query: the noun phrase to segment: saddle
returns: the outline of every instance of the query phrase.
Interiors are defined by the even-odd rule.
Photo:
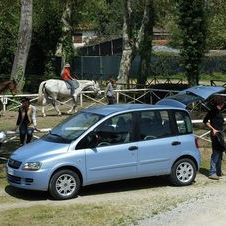
[[[76,90],[79,86],[79,82],[76,80],[72,80],[74,85],[74,87]],[[67,89],[71,89],[70,85],[65,81],[65,82]]]

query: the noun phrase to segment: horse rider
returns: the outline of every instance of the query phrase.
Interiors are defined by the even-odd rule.
[[[75,92],[75,88],[74,81],[73,83],[74,78],[72,78],[70,70],[70,64],[68,63],[66,63],[61,73],[61,77],[68,85],[69,83],[69,85],[71,89],[71,96],[73,96]]]

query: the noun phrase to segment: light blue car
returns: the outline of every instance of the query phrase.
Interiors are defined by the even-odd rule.
[[[50,133],[35,141],[19,148],[11,155],[7,165],[7,177],[10,185],[20,188],[26,189],[48,191],[56,199],[68,199],[77,196],[82,185],[83,186],[103,182],[120,180],[134,178],[164,175],[169,175],[172,184],[177,185],[190,185],[194,180],[200,165],[200,153],[198,149],[196,140],[192,132],[192,125],[191,120],[187,111],[181,108],[162,105],[134,104],[120,104],[118,105],[111,105],[94,107],[82,110],[76,114],[68,118],[57,126],[52,129]]]
[[[185,107],[195,101],[200,101],[204,102],[216,93],[225,91],[223,87],[197,86],[180,92],[175,95],[159,101],[156,105],[140,104],[128,104],[101,106],[85,109],[70,117],[51,130],[51,132],[40,139],[21,147],[12,154],[7,164],[7,176],[9,183],[13,186],[24,189],[48,191],[56,199],[69,199],[77,196],[81,187],[96,183],[143,177],[163,175],[168,175],[172,184],[180,186],[192,184],[196,176],[196,173],[199,168],[201,157],[198,149],[196,140],[193,134],[191,119]]]

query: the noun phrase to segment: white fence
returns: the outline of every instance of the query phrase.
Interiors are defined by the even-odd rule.
[[[146,96],[150,96],[150,103],[153,103],[153,98],[158,99],[160,100],[161,98],[177,93],[178,91],[167,90],[161,89],[126,89],[122,90],[115,90],[116,96],[116,102],[118,103],[125,98],[126,98],[127,103],[135,103],[133,102],[143,103],[142,98]],[[11,111],[17,109],[20,105],[20,98],[25,97],[29,97],[32,103],[38,100],[38,94],[21,94],[19,95],[0,95],[0,98],[3,105],[3,112],[7,110]],[[82,91],[79,96],[79,104],[82,108],[84,104],[84,100],[88,100],[92,102],[88,107],[97,104],[106,104],[105,98],[104,95],[101,97],[93,98],[89,95],[94,93],[92,92],[94,91]],[[67,107],[71,107],[68,103],[73,99],[71,98],[66,99],[68,100],[62,101],[58,101],[58,103]],[[159,95],[160,91],[164,96],[160,97]],[[38,106],[37,105],[37,110],[40,110]],[[102,94],[104,94],[104,91],[101,91]],[[6,107],[9,106],[8,108]]]
[[[116,103],[122,102],[125,97],[127,103],[133,103],[137,102],[139,103],[143,103],[142,98],[147,95],[150,103],[153,103],[153,99],[158,100],[165,97],[175,94],[180,91],[165,90],[163,89],[126,89],[122,90],[115,90],[116,96]],[[10,111],[17,109],[20,105],[20,99],[23,97],[29,97],[31,102],[36,102],[38,98],[38,94],[21,94],[16,96],[8,95],[0,95],[1,100],[3,104],[3,112],[7,110]],[[88,106],[85,107],[89,107],[97,104],[101,104],[105,105],[106,101],[104,96],[94,98],[89,95],[94,93],[91,91],[82,91],[79,96],[79,103],[80,107],[84,107],[84,101],[88,102]],[[8,131],[6,132],[8,139],[4,142],[7,142],[17,138],[18,134],[14,131]],[[70,98],[64,101],[58,101],[59,104],[69,108],[72,106],[68,103],[73,99]],[[197,137],[206,141],[211,141],[205,137],[210,132],[206,132],[201,135],[196,135]],[[202,120],[192,120],[192,124],[198,124],[202,123]],[[52,129],[50,128],[41,129],[41,132],[45,133]],[[49,105],[47,110],[51,110],[54,108]],[[36,106],[38,112],[40,110],[40,106]],[[39,137],[35,134],[34,134],[37,139]],[[100,93],[104,94],[104,90]],[[159,93],[162,93],[160,98]]]

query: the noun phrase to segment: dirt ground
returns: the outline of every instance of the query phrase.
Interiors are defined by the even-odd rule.
[[[0,213],[9,210],[13,210],[21,208],[29,208],[37,206],[57,206],[79,204],[97,205],[106,202],[110,205],[119,203],[129,207],[133,204],[133,209],[138,212],[140,211],[141,203],[145,202],[146,207],[142,210],[147,216],[134,225],[146,226],[153,225],[157,226],[160,225],[170,225],[174,226],[183,225],[187,226],[204,224],[208,226],[225,225],[226,219],[226,198],[226,177],[225,177],[219,181],[211,181],[204,175],[199,173],[196,179],[196,183],[187,187],[177,187],[167,186],[163,180],[156,182],[156,179],[142,180],[135,180],[124,182],[110,183],[92,186],[84,189],[79,197],[75,199],[64,201],[56,201],[49,199],[49,197],[46,193],[36,192],[30,192],[14,189],[9,186],[0,190],[0,195],[11,199],[13,196],[13,201],[0,204]],[[168,204],[168,199],[175,199],[175,206],[165,206],[161,211],[161,207]],[[157,214],[152,212],[154,206],[156,210],[156,204],[160,209]],[[183,202],[179,201],[181,200],[186,200]],[[159,193],[161,196],[157,197]],[[133,184],[134,181],[137,185]]]
[[[139,226],[147,226],[151,225],[160,226],[166,225],[175,226],[181,225],[185,226],[196,225],[217,226],[215,225],[222,226],[226,226],[226,207],[225,209],[226,203],[226,176],[219,181],[211,181],[211,183],[199,187],[201,196],[194,195],[190,200],[180,204],[175,208],[163,213],[161,213],[151,218],[146,219],[139,222]],[[209,180],[206,178],[202,178],[202,175],[199,175],[197,180]],[[188,188],[187,192],[192,195],[194,190]]]

